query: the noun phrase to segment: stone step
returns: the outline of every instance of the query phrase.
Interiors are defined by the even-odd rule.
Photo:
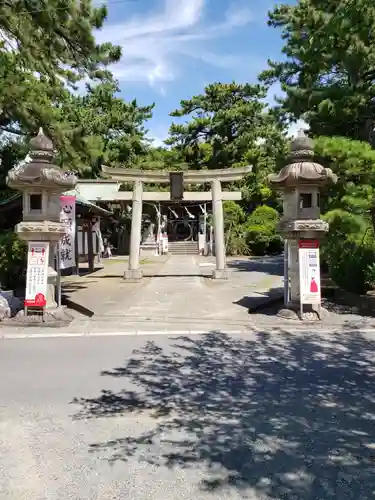
[[[192,241],[178,241],[176,242],[169,242],[168,249],[168,250],[170,254],[179,255],[194,255],[198,254],[198,246],[197,242]]]

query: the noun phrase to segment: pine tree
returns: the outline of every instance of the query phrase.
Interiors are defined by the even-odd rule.
[[[305,119],[309,123],[312,135],[338,135],[367,141],[371,134],[375,117],[375,4],[367,0],[301,0],[295,5],[279,5],[269,14],[269,25],[282,30],[282,38],[284,42],[283,53],[286,59],[281,62],[269,61],[269,69],[261,75],[261,79],[268,84],[280,82],[287,98],[279,100],[281,114],[288,117]]]

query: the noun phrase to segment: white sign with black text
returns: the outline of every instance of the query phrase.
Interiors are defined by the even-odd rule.
[[[319,244],[317,240],[299,240],[299,266],[300,288],[300,300],[302,304],[321,304],[321,298],[320,273]]]
[[[75,244],[76,230],[76,196],[62,195],[60,198],[60,221],[64,223],[65,227],[65,235],[61,238],[59,246],[59,253],[60,269],[68,269],[76,266]]]

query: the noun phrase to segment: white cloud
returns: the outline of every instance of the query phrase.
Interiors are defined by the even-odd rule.
[[[222,22],[214,24],[210,24],[204,20],[205,6],[205,0],[165,0],[163,11],[136,17],[117,24],[109,24],[97,33],[97,39],[99,43],[109,41],[114,44],[121,45],[123,53],[121,61],[110,68],[119,81],[146,82],[151,86],[173,81],[182,71],[184,57],[195,58],[218,67],[232,68],[236,64],[240,63],[240,57],[216,53],[207,48],[210,40],[214,41],[227,35],[234,29],[245,25],[252,20],[250,9],[232,6],[226,13]]]
[[[305,121],[301,120],[297,120],[297,122],[290,125],[288,129],[287,135],[291,138],[295,138],[298,134],[301,131],[305,131],[309,130],[309,126]]]
[[[149,137],[152,141],[154,147],[165,147],[164,141],[165,139],[159,137],[155,137],[151,136],[152,137]]]
[[[227,24],[231,26],[246,26],[249,22],[253,20],[253,16],[250,10],[245,7],[237,7],[232,5],[227,12]]]
[[[169,125],[165,124],[158,124],[156,125],[151,125],[151,128],[148,130],[147,137],[153,141],[153,146],[157,147],[161,146],[165,147],[164,141],[167,139],[169,131]]]

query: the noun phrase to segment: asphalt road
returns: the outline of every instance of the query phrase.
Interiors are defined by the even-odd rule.
[[[10,500],[107,500],[234,499],[339,500],[375,498],[375,342],[355,332],[319,339],[316,333],[290,335],[274,332],[229,337],[219,334],[189,337],[145,336],[0,340],[0,498]]]

